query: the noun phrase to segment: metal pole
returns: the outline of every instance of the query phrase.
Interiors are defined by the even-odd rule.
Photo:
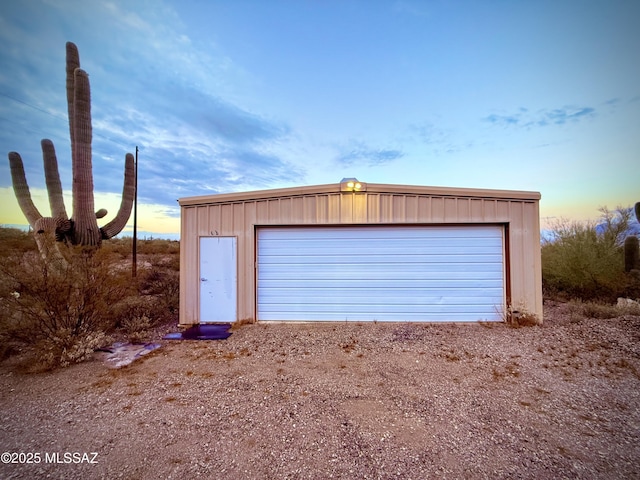
[[[134,175],[134,195],[133,228],[132,255],[132,277],[137,277],[137,200],[138,178],[138,146],[136,146],[135,162]]]

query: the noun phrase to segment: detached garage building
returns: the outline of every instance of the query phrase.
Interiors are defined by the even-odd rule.
[[[542,319],[542,292],[540,246],[539,207],[540,193],[534,192],[374,184],[365,184],[350,178],[336,184],[181,198],[180,325],[241,320],[274,321],[501,321],[508,305],[527,310]]]

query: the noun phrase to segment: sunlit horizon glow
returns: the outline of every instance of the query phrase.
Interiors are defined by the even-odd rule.
[[[579,0],[531,2],[408,0],[301,2],[150,0],[95,2],[24,0],[0,5],[0,66],[0,142],[5,150],[21,153],[34,200],[45,216],[48,212],[39,140],[50,137],[56,146],[63,188],[69,193],[71,170],[65,84],[65,41],[73,41],[79,48],[82,67],[90,74],[92,97],[94,176],[97,208],[108,208],[107,222],[119,207],[125,153],[140,150],[138,229],[163,234],[179,233],[178,197],[333,183],[353,176],[362,182],[535,191],[541,192],[540,215],[543,228],[554,219],[597,220],[599,207],[627,207],[639,200],[640,63],[638,59],[640,2]],[[13,196],[7,157],[0,165],[0,224],[27,224]]]
[[[174,237],[180,230],[179,210],[177,206],[171,210],[167,206],[156,204],[137,204],[137,230],[153,233],[160,237],[165,236]],[[0,201],[3,206],[3,213],[0,225],[13,225],[25,227],[29,225],[20,209],[12,188],[0,188]],[[121,200],[120,196],[114,193],[105,193],[95,192],[95,200],[96,209],[106,208],[108,212],[106,216],[98,221],[99,226],[104,225],[113,218],[118,210]],[[47,192],[45,189],[33,189],[31,193],[32,199],[41,214],[46,217],[50,215]],[[132,235],[134,218],[132,214],[120,236]],[[67,213],[71,216],[72,197],[70,193],[64,193],[65,204],[68,209]]]

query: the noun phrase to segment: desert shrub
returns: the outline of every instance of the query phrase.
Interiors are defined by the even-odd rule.
[[[177,255],[143,255],[145,260],[137,271],[137,275],[133,283],[135,287],[135,293],[120,300],[114,305],[114,318],[117,331],[130,341],[135,342],[146,340],[153,334],[153,329],[159,325],[163,325],[175,320],[178,312],[179,304],[179,259]]]
[[[179,241],[163,239],[145,239],[137,241],[137,250],[139,254],[147,254],[152,255],[154,254],[171,255],[179,253]]]
[[[618,207],[613,213],[605,208],[600,209],[602,214],[599,222],[582,222],[561,220],[552,226],[552,239],[542,244],[542,265],[543,285],[546,295],[589,300],[612,301],[621,296],[637,297],[640,293],[640,284],[633,276],[625,274],[623,244],[631,216],[631,209]]]
[[[571,300],[568,304],[570,312],[577,314],[585,318],[607,319],[619,316],[619,313],[615,305],[601,303],[590,301],[584,302],[580,300]]]
[[[175,240],[147,238],[143,239],[137,238],[136,245],[137,253],[142,255],[157,254],[171,255],[179,253],[179,241]],[[102,247],[129,256],[132,252],[133,237],[129,236],[111,238],[108,242],[104,242]]]
[[[567,303],[570,313],[585,318],[608,319],[626,315],[631,315],[640,316],[640,304],[631,302],[630,303],[620,302],[616,304],[602,303],[591,301],[572,300]]]
[[[115,335],[119,340],[142,341],[153,335],[153,327],[175,320],[179,302],[179,242],[160,240],[145,240],[140,242],[138,276],[132,280],[130,267],[132,239],[128,237],[107,240],[99,250],[68,247],[58,244],[68,263],[45,262],[39,253],[32,234],[15,229],[0,228],[1,253],[0,258],[0,355],[2,359],[17,353],[32,352],[33,366],[49,368],[68,365],[86,359],[94,350],[109,343]]]
[[[150,267],[141,270],[139,277],[139,291],[141,295],[151,296],[156,300],[154,301],[156,310],[151,315],[156,321],[167,321],[178,312],[179,304],[179,257],[176,255],[171,256],[161,255],[150,256],[148,260]]]
[[[51,369],[58,366],[65,367],[75,363],[79,363],[88,359],[96,349],[102,347],[110,342],[111,338],[101,331],[84,331],[74,332],[70,329],[59,329],[54,336],[50,336],[37,342],[33,351],[38,364],[47,369]]]
[[[132,253],[132,241],[131,237],[117,237],[109,239],[102,244],[101,248],[105,250],[119,255],[123,259],[130,257]]]
[[[132,293],[132,283],[126,272],[114,267],[113,254],[102,250],[66,247],[62,249],[67,262],[47,262],[39,253],[32,251],[4,258],[0,262],[0,336],[11,341],[17,341],[35,348],[36,356],[46,367],[63,366],[84,360],[100,344],[108,341],[106,334],[114,328],[114,310],[119,300]]]
[[[151,319],[145,314],[141,314],[143,315],[128,316],[124,318],[121,324],[121,328],[130,342],[137,343],[141,343],[147,341],[151,335],[151,331],[154,325]]]
[[[137,238],[136,245],[137,254],[142,256],[151,255],[179,255],[179,241],[163,239],[141,239]],[[132,253],[133,241],[131,236],[113,238],[108,241],[103,243],[102,248],[109,251],[120,254],[122,258],[131,258]]]
[[[29,251],[35,251],[37,246],[33,235],[28,232],[14,228],[0,227],[0,253],[0,257],[4,257],[11,256]]]
[[[114,318],[116,321],[117,332],[123,336],[129,341],[134,342],[145,340],[153,334],[152,330],[156,327],[170,322],[174,320],[177,313],[177,307],[174,309],[169,308],[162,299],[152,295],[145,295],[137,294],[125,298],[116,305]]]
[[[503,321],[508,325],[515,328],[537,326],[541,324],[541,322],[538,316],[530,311],[525,305],[519,305],[517,306],[509,305],[503,313]]]

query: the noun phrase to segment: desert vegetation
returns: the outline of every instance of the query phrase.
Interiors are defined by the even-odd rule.
[[[543,285],[545,297],[566,300],[574,300],[612,304],[620,297],[636,299],[640,296],[640,271],[629,267],[630,243],[625,239],[634,236],[629,230],[633,219],[633,209],[620,207],[612,211],[604,207],[600,209],[601,215],[598,220],[583,222],[564,220],[558,220],[551,227],[551,238],[542,243],[542,267]]]
[[[150,340],[159,327],[176,324],[179,298],[179,242],[158,239],[138,241],[138,275],[133,279],[131,271],[132,241],[130,237],[112,239],[100,248],[68,245],[60,250],[66,258],[59,263],[42,255],[32,234],[11,228],[0,228],[0,338],[2,359],[19,352],[27,358],[27,363],[42,368],[53,368],[83,361],[96,349],[118,340],[138,342]],[[638,315],[638,303],[617,301],[620,297],[637,300],[640,296],[640,277],[636,268],[625,272],[625,248],[633,213],[630,208],[617,208],[614,212],[604,208],[599,221],[587,222],[558,221],[553,227],[551,238],[542,243],[543,286],[545,298],[567,303],[571,319],[590,318],[605,319],[627,314]],[[527,311],[519,311],[513,326],[537,325],[527,315]]]
[[[0,228],[0,318],[1,358],[17,353],[24,354],[27,363],[38,369],[69,365],[86,359],[94,350],[117,340],[132,341],[143,341],[151,337],[156,327],[177,321],[179,282],[179,242],[164,240],[145,240],[138,242],[138,265],[136,278],[131,277],[131,238],[113,239],[99,249],[84,246],[68,246],[59,250],[65,257],[60,261],[41,255],[32,234],[15,229]]]
[[[43,216],[32,200],[21,155],[15,151],[8,154],[14,191],[19,205],[34,234],[4,228],[0,233],[2,250],[0,256],[0,353],[2,357],[26,348],[43,367],[65,366],[83,360],[120,333],[140,341],[157,323],[167,321],[177,310],[178,258],[169,247],[155,247],[155,251],[146,253],[140,275],[132,279],[126,267],[126,240],[117,240],[101,251],[102,241],[114,238],[125,226],[130,216],[136,190],[134,156],[129,153],[125,155],[125,170],[121,204],[116,216],[101,228],[96,221],[108,214],[105,209],[95,210],[93,189],[91,100],[88,74],[80,68],[79,51],[74,43],[66,42],[66,82],[73,179],[72,185],[73,211],[69,217],[64,203],[56,153],[52,140],[41,140],[46,184],[52,216]]]

